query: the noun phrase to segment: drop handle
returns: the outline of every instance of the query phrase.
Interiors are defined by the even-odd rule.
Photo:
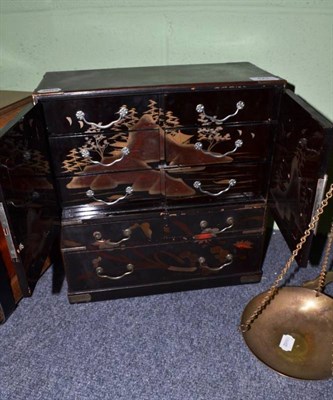
[[[101,257],[97,257],[97,258],[93,260],[93,266],[95,269],[96,274],[99,278],[103,279],[114,280],[118,280],[123,278],[128,275],[132,274],[134,271],[134,265],[130,263],[125,266],[125,272],[120,275],[111,275],[104,272],[104,268],[99,265],[102,260],[102,258]]]
[[[198,260],[200,267],[207,270],[215,272],[220,271],[227,266],[232,264],[233,260],[233,256],[230,253],[226,255],[225,260],[226,262],[223,264],[217,267],[209,267],[206,263],[206,259],[203,257],[199,257]]]
[[[210,196],[216,197],[221,195],[221,194],[225,193],[235,186],[237,182],[236,181],[235,179],[231,179],[230,178],[228,187],[216,193],[213,193],[202,189],[202,185],[200,181],[196,181],[193,183],[193,187],[201,192],[201,193],[206,194]]]
[[[234,146],[235,146],[233,150],[227,152],[222,154],[205,150],[204,151],[203,146],[201,142],[196,142],[194,145],[195,150],[201,151],[203,153],[207,155],[209,155],[216,158],[222,158],[227,156],[231,154],[236,152],[239,148],[243,146],[243,141],[240,139],[239,139],[235,141]]]
[[[7,204],[17,208],[22,208],[27,207],[34,203],[40,196],[39,192],[33,191],[30,196],[30,200],[29,198],[27,201],[20,203],[15,203],[14,201],[10,200],[7,201]]]
[[[200,226],[202,230],[201,233],[211,233],[215,236],[224,232],[234,227],[234,221],[233,217],[228,217],[226,220],[226,226],[225,226],[221,229],[216,228],[212,228],[208,227],[208,223],[205,219],[200,222]]]
[[[75,115],[78,120],[84,122],[92,127],[100,129],[107,129],[120,122],[127,116],[128,112],[128,110],[126,106],[122,106],[118,111],[116,114],[119,114],[119,118],[109,123],[104,125],[99,123],[91,122],[87,121],[85,117],[85,113],[81,110],[78,110]]]
[[[211,116],[206,114],[205,112],[205,108],[203,104],[198,104],[196,107],[196,111],[200,114],[201,114],[207,119],[211,121],[211,123],[214,123],[218,125],[222,124],[224,122],[230,118],[238,114],[238,112],[244,108],[245,107],[245,103],[242,101],[238,101],[236,104],[236,110],[234,113],[230,114],[225,117],[221,119],[218,119],[217,116]]]
[[[89,159],[90,163],[106,167],[110,167],[119,162],[123,160],[126,156],[130,154],[130,151],[128,147],[125,147],[121,149],[121,157],[115,160],[110,163],[105,163],[98,161],[92,159],[90,153],[91,152],[87,149],[82,149],[80,152],[83,158]]]
[[[93,233],[93,236],[96,241],[100,243],[102,243],[107,247],[115,247],[126,241],[128,241],[131,237],[131,235],[132,233],[130,228],[126,228],[128,229],[123,230],[123,238],[116,242],[114,242],[109,239],[103,239],[102,236],[101,232],[97,231]]]
[[[31,152],[27,150],[23,152],[22,157],[23,161],[18,164],[12,166],[8,166],[8,165],[1,162],[0,163],[0,167],[7,169],[9,171],[15,170],[15,169],[23,167],[28,163],[30,162],[32,157]],[[8,157],[5,161],[5,162],[9,162],[10,165],[10,161],[13,161],[9,158]]]
[[[125,194],[114,201],[109,202],[102,199],[96,198],[95,195],[94,191],[90,189],[86,191],[86,196],[89,198],[91,198],[98,202],[100,202],[106,205],[114,205],[132,195],[133,191],[134,191],[132,187],[128,186],[125,190]]]

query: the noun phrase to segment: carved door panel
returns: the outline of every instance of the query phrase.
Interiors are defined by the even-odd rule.
[[[15,121],[1,131],[0,138],[0,199],[1,223],[11,260],[23,295],[26,296],[30,295],[43,270],[45,261],[52,243],[56,227],[54,223],[58,214],[54,188],[49,165],[44,126],[40,106],[27,106]]]
[[[287,89],[282,99],[279,132],[275,148],[270,191],[270,204],[273,215],[289,247],[293,250],[306,229],[316,208],[321,201],[324,194],[327,181],[327,172],[330,155],[332,156],[332,139],[333,133],[331,123],[302,99]],[[301,266],[306,263],[310,249],[311,239],[309,237],[297,260]]]

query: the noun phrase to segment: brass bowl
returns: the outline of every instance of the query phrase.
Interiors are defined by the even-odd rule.
[[[243,335],[245,342],[257,358],[276,371],[286,376],[308,380],[316,380],[333,378],[333,299],[322,293],[318,293],[314,290],[302,287],[284,287],[279,289],[276,295],[253,322],[250,327]],[[241,323],[245,324],[255,310],[262,303],[267,291],[253,298],[247,305],[242,315]]]

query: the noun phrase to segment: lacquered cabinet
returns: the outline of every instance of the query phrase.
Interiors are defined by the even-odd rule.
[[[297,243],[323,194],[328,177],[327,171],[332,147],[332,124],[290,90],[287,82],[248,63],[130,68],[90,71],[48,72],[33,95],[41,126],[37,131],[42,140],[28,144],[40,155],[29,178],[29,185],[22,185],[23,167],[32,164],[32,152],[26,157],[22,147],[15,148],[19,154],[8,163],[8,153],[1,151],[0,167],[7,173],[1,175],[1,186],[8,195],[4,200],[6,209],[24,193],[21,209],[27,211],[31,204],[42,203],[46,210],[56,210],[53,221],[60,221],[59,246],[66,273],[70,302],[79,302],[260,281],[267,228],[267,217],[270,210],[291,248]],[[308,260],[309,244],[297,261],[304,266]],[[41,219],[51,221],[51,216],[39,210]],[[9,133],[2,133],[1,142],[5,141]],[[25,188],[17,195],[20,185]],[[29,137],[29,129],[22,134]]]

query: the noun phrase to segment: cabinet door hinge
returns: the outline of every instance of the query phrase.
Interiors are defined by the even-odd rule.
[[[326,174],[323,178],[318,179],[317,185],[315,198],[313,207],[312,214],[311,219],[315,213],[317,209],[320,205],[322,201],[324,196],[327,183],[328,177]],[[318,233],[317,232],[318,224],[314,231],[314,234]]]

